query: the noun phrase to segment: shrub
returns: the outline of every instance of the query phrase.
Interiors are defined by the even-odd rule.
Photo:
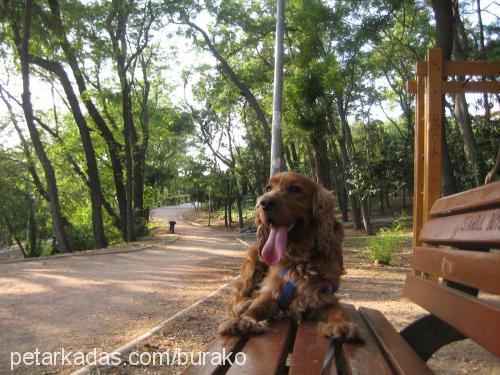
[[[407,221],[409,218],[406,212],[405,211],[401,211],[395,218],[391,225],[391,229],[394,231],[402,233],[405,229],[405,225]]]
[[[377,262],[384,264],[389,264],[393,257],[394,250],[403,244],[404,240],[399,233],[395,232],[391,229],[383,228],[374,236],[369,237],[366,242],[366,245],[363,251],[369,258]]]
[[[369,237],[366,242],[366,244],[362,251],[371,259],[378,263],[385,264],[389,264],[393,257],[393,253],[397,248],[402,246],[406,241],[404,233],[404,226],[408,217],[404,211],[396,217],[391,226],[391,228],[383,228],[374,236]]]
[[[66,235],[71,247],[72,251],[80,251],[84,250],[93,249],[94,245],[92,227],[86,223],[84,225],[83,223],[79,225],[67,227],[66,231]]]

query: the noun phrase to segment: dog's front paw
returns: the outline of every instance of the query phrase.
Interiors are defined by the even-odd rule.
[[[221,323],[219,327],[219,333],[223,335],[236,336],[242,336],[251,334],[255,334],[265,332],[267,329],[267,325],[263,322],[259,322],[251,318],[247,317],[241,317],[233,317]]]
[[[335,322],[320,322],[318,325],[318,329],[320,334],[327,337],[331,339],[337,339],[343,341],[358,342],[362,342],[364,341],[359,333],[358,327],[354,324],[348,321],[339,321]]]
[[[243,314],[248,308],[251,304],[252,303],[252,299],[248,298],[241,300],[238,302],[233,304],[232,309],[234,313],[234,314],[238,316]]]

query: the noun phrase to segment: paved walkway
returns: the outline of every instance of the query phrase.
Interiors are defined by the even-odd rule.
[[[23,259],[24,258],[20,248],[16,245],[8,248],[6,248],[0,249],[0,261],[6,261]]]
[[[179,214],[193,208],[187,206],[154,209],[151,215],[153,219],[168,220],[173,218],[177,220],[176,231],[179,236],[177,241],[169,244],[154,242],[154,246],[142,251],[117,254],[109,254],[90,256],[73,256],[22,262],[0,264],[0,374],[6,373],[10,366],[11,352],[56,351],[60,350],[89,352],[93,349],[111,351],[143,333],[175,313],[207,295],[221,284],[235,276],[244,253],[244,247],[231,232],[219,232],[187,224],[178,218]],[[46,367],[32,368],[18,367],[16,373],[68,373],[71,369]]]

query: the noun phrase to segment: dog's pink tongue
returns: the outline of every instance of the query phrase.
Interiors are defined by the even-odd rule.
[[[277,264],[283,257],[285,252],[287,240],[287,227],[275,227],[271,227],[269,236],[266,243],[263,248],[262,253],[261,253],[264,260],[269,266],[273,266]]]

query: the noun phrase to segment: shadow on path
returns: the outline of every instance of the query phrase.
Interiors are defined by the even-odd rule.
[[[33,261],[0,264],[0,373],[6,373],[10,368],[10,352],[32,352],[37,349],[42,352],[65,350],[91,352],[95,347],[99,351],[110,351],[155,326],[163,320],[207,295],[223,283],[236,276],[241,259],[244,255],[244,247],[233,234],[189,225],[179,219],[179,215],[193,208],[185,206],[159,208],[152,211],[151,218],[159,220],[176,219],[176,242],[162,245],[158,243],[142,251],[116,254],[111,253],[95,256],[75,256],[56,258],[47,258]],[[13,373],[68,373],[69,368],[38,367],[20,367]]]

